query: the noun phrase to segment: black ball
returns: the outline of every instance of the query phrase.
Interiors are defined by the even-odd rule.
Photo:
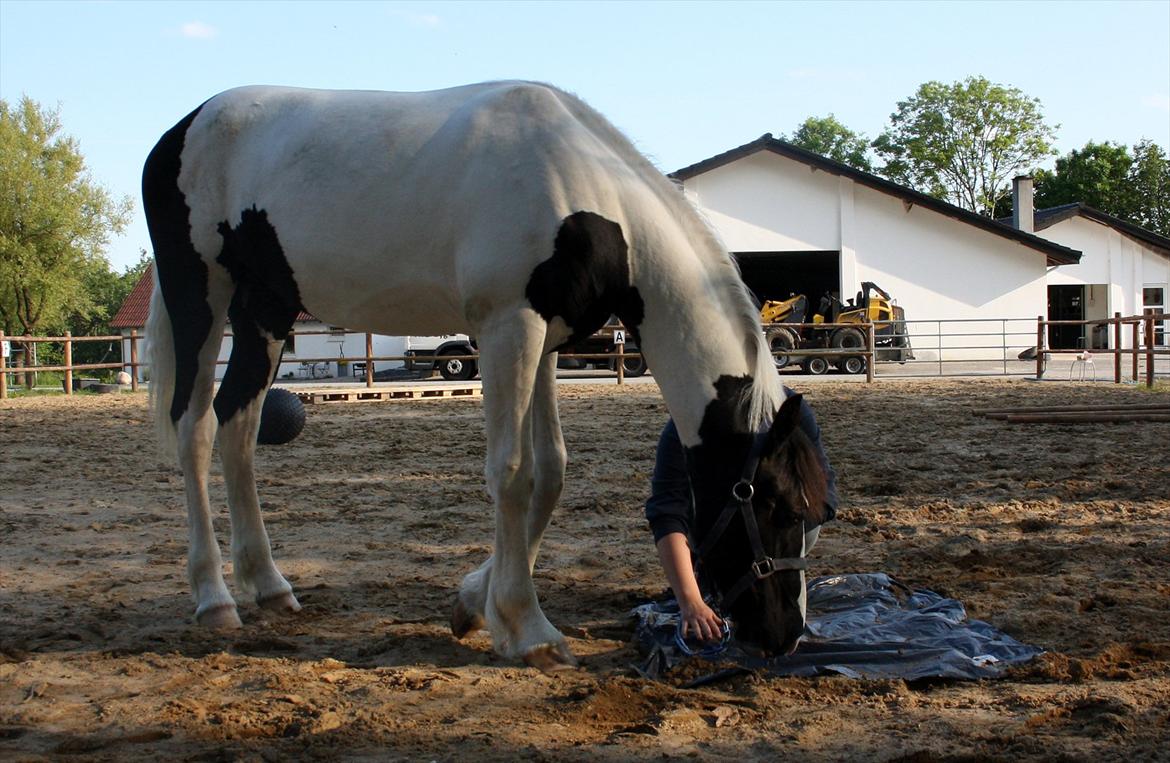
[[[257,442],[261,444],[285,444],[296,438],[304,427],[306,416],[304,405],[296,395],[284,389],[272,388],[268,391],[262,407]]]

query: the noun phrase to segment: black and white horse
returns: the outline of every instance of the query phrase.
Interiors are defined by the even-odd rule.
[[[555,398],[556,350],[589,335],[615,313],[636,335],[688,450],[692,474],[704,493],[724,495],[738,479],[758,431],[766,430],[784,398],[755,310],[733,261],[683,196],[603,118],[572,95],[542,84],[500,81],[420,94],[245,87],[214,96],[165,133],[145,162],[143,200],[155,254],[157,280],[148,328],[156,417],[162,436],[174,446],[185,480],[190,540],[188,570],[200,624],[223,628],[241,624],[225,582],[208,499],[208,472],[217,423],[231,518],[234,579],[264,607],[287,612],[301,607],[273,562],[255,488],[253,457],[261,403],[277,369],[284,339],[302,308],[333,325],[385,334],[467,333],[478,337],[487,437],[486,480],[496,511],[495,553],[462,581],[451,625],[458,637],[486,624],[498,652],[549,670],[575,663],[563,637],[540,610],[531,575],[544,530],[561,493],[566,458]],[[802,556],[800,503],[800,473],[775,456],[787,437],[770,437],[759,470],[779,486],[753,505],[766,551],[779,557]],[[752,586],[734,617],[764,649],[788,650],[804,619],[795,597],[804,573],[786,568]],[[747,530],[733,522],[716,549],[730,584],[753,562]],[[213,370],[228,319],[235,337],[227,370],[216,392]]]

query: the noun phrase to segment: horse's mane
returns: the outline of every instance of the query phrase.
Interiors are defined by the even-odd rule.
[[[802,429],[798,425],[787,437],[776,455],[786,476],[792,480],[807,504],[805,511],[801,512],[807,527],[819,526],[825,522],[827,491],[827,478],[817,454],[818,450]]]
[[[746,426],[752,431],[758,431],[768,426],[785,397],[784,391],[769,347],[763,335],[760,314],[742,280],[738,265],[707,220],[677,185],[668,178],[643,155],[623,133],[576,95],[554,88],[564,98],[563,102],[576,119],[616,152],[626,165],[636,170],[664,206],[683,227],[698,251],[706,255],[710,279],[727,298],[742,326],[745,338],[745,351],[753,381],[744,399]]]

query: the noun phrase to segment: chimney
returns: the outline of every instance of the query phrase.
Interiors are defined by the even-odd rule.
[[[1013,201],[1012,224],[1016,229],[1029,233],[1034,233],[1033,177],[1027,176],[1018,176],[1013,179],[1012,194]]]

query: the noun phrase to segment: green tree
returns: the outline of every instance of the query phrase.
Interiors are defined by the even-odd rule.
[[[0,99],[0,322],[7,333],[34,334],[46,326],[60,326],[72,316],[88,316],[97,308],[86,286],[86,278],[102,267],[109,268],[103,253],[111,235],[124,229],[133,205],[128,196],[116,200],[90,177],[76,141],[62,134],[58,110],[44,108],[27,96],[15,107]]]
[[[1095,143],[1090,141],[1081,149],[1072,151],[1056,160],[1054,171],[1040,170],[1035,171],[1035,206],[1039,209],[1077,202],[1081,202],[1107,213],[1124,218],[1130,215],[1133,201],[1130,181],[1133,159],[1127,147],[1109,142]]]
[[[121,274],[112,270],[104,258],[89,263],[83,275],[82,284],[90,310],[69,315],[63,325],[76,336],[110,335],[116,332],[108,324],[139,280],[151,261],[150,255],[143,249],[137,263],[127,267]],[[111,358],[117,358],[120,351],[117,343],[99,343],[88,342],[75,344],[73,352],[76,363],[93,363],[110,362]]]
[[[1054,128],[1044,124],[1040,102],[1017,89],[995,84],[980,76],[948,85],[933,80],[920,86],[914,96],[900,102],[890,118],[890,125],[872,144],[885,163],[880,172],[886,177],[980,214],[993,215],[998,200],[1010,193],[1010,179],[1051,154]]]
[[[1130,183],[1133,201],[1129,217],[1132,222],[1154,232],[1170,237],[1170,163],[1165,150],[1148,139],[1140,142],[1133,149],[1134,160],[1130,174]]]
[[[791,136],[783,136],[785,140],[799,147],[857,169],[869,172],[873,171],[872,163],[868,155],[869,141],[864,135],[855,132],[838,121],[834,115],[830,114],[826,117],[808,117]]]

